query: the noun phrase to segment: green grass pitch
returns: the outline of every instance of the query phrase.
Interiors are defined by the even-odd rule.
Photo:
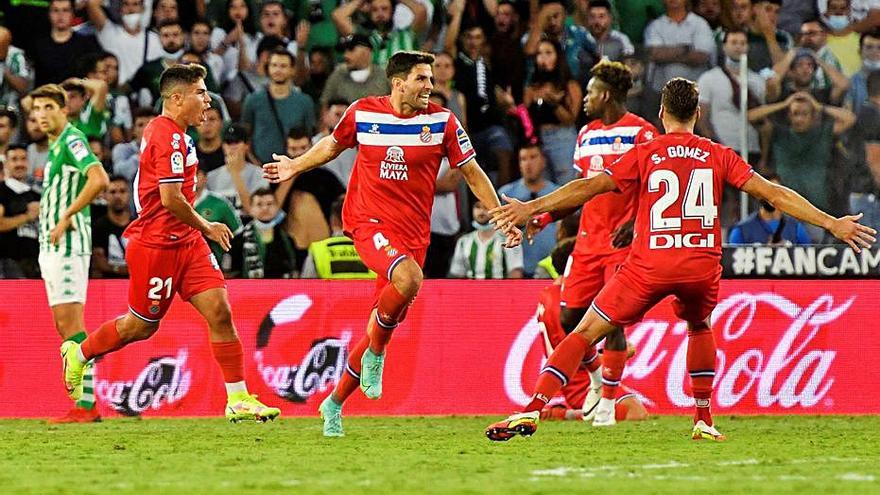
[[[228,424],[222,419],[115,419],[98,424],[50,426],[37,420],[0,420],[0,492],[7,494],[281,494],[417,494],[421,493],[564,494],[761,494],[880,494],[880,417],[788,417],[717,417],[716,422],[729,439],[726,443],[689,440],[689,417],[658,417],[642,423],[621,423],[612,428],[597,429],[580,422],[542,423],[535,437],[494,444],[484,437],[483,428],[498,417],[346,418],[346,438],[323,439],[318,419],[296,418],[265,424]]]

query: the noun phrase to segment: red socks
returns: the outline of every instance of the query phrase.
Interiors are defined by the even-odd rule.
[[[355,346],[351,351],[346,368],[332,394],[333,399],[336,403],[341,404],[356,390],[359,388],[360,382],[361,358],[369,345],[370,341],[369,337],[365,335]]]
[[[599,368],[602,364],[602,359],[599,358],[599,355],[595,347],[596,346],[589,346],[582,360],[582,364],[588,371],[592,372]]]
[[[716,348],[713,334],[708,326],[702,325],[688,330],[687,365],[692,385],[692,390],[696,405],[694,419],[695,423],[700,420],[704,421],[709,427],[713,425],[710,409],[710,402],[715,372]]]
[[[582,336],[576,333],[571,333],[556,347],[538,378],[533,399],[525,408],[526,412],[542,410],[547,403],[562,387],[566,385],[577,369],[590,345]]]
[[[116,320],[111,320],[102,324],[99,329],[89,335],[81,344],[81,352],[86,361],[120,349],[125,346],[120,337],[116,327]]]
[[[398,325],[408,307],[411,300],[402,295],[392,283],[388,283],[381,291],[378,300],[377,310],[375,321],[368,324],[368,333],[370,340],[370,351],[377,355],[381,355],[391,338],[393,331]]]
[[[607,348],[603,350],[602,362],[603,366],[602,375],[602,398],[614,400],[616,397],[617,389],[620,384],[625,365],[627,358],[627,350],[608,350]]]
[[[229,342],[210,342],[214,356],[222,371],[224,382],[231,383],[244,382],[244,376],[243,351],[240,341],[237,340]]]

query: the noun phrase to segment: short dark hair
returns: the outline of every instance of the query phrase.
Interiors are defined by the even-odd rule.
[[[73,80],[69,80],[64,82],[60,85],[66,93],[75,92],[80,94],[84,96],[86,93],[86,88],[82,84],[77,81]]]
[[[517,154],[523,150],[528,149],[538,149],[543,155],[543,151],[540,143],[536,140],[532,141],[526,141],[521,145],[517,151]]]
[[[873,97],[880,95],[880,70],[874,70],[869,73],[866,83],[868,96]]]
[[[65,90],[59,84],[45,84],[33,90],[29,95],[34,100],[37,98],[48,98],[53,100],[62,108],[66,106],[67,100],[67,95]]]
[[[102,148],[105,148],[104,141],[103,143],[103,138],[99,136],[92,135],[87,137],[87,141],[90,143],[96,142],[100,144]]]
[[[261,196],[272,196],[274,199],[274,194],[270,188],[265,187],[261,187],[256,190],[252,193],[251,192],[250,202],[253,203],[254,199]]]
[[[626,101],[628,91],[633,87],[633,79],[631,70],[624,63],[607,60],[602,60],[591,69],[591,75],[607,86],[612,97],[617,102],[622,103]]]
[[[426,52],[414,51],[402,51],[394,54],[388,61],[386,69],[386,75],[389,81],[395,77],[402,78],[406,78],[414,66],[421,64],[433,65],[435,59],[434,55]]]
[[[132,112],[133,121],[139,118],[152,118],[158,116],[158,114],[153,108],[149,107],[138,107]]]
[[[609,0],[590,0],[588,3],[588,10],[594,8],[603,8],[608,9],[609,13],[613,12],[612,6]]]
[[[27,145],[26,145],[22,143],[12,143],[7,146],[6,152],[7,154],[11,151],[15,150],[19,150],[23,151],[27,154]]]
[[[722,37],[722,44],[726,43],[729,36],[733,34],[741,34],[748,39],[748,34],[745,30],[738,28],[732,28],[734,29],[724,30]]]
[[[211,23],[207,18],[200,16],[198,16],[193,20],[192,25],[190,29],[194,26],[200,24],[204,25],[208,27],[210,32],[213,27]]]
[[[580,227],[580,221],[581,213],[579,212],[567,216],[560,221],[558,229],[559,235],[562,237],[572,237],[578,235]]]
[[[121,175],[115,174],[113,174],[109,176],[108,182],[112,183],[115,182],[122,182],[126,184],[129,188],[130,190],[129,182],[127,178]]]
[[[862,51],[865,39],[869,37],[874,38],[880,39],[880,28],[865,32],[860,35],[859,42],[859,50]]]
[[[282,56],[287,57],[292,67],[296,65],[296,60],[293,54],[292,54],[283,46],[277,46],[272,49],[269,58],[270,60],[272,56]]]
[[[292,139],[297,140],[305,138],[308,139],[312,139],[308,132],[304,128],[300,127],[294,127],[289,130],[287,135],[287,139]]]
[[[689,122],[695,115],[699,106],[699,92],[696,82],[683,78],[677,77],[668,81],[664,86],[661,93],[661,104],[667,113],[680,122]]]
[[[342,193],[335,199],[331,205],[330,211],[331,215],[336,217],[341,220],[343,207],[345,200],[346,194]]]
[[[576,239],[571,237],[566,237],[558,242],[550,254],[553,267],[560,276],[564,273],[567,262],[573,251]]]
[[[8,118],[10,122],[10,126],[14,128],[18,126],[18,115],[12,110],[8,108],[0,108],[0,118],[4,117]]]
[[[156,31],[159,32],[162,28],[170,26],[177,26],[183,28],[182,24],[178,19],[174,18],[164,19],[160,21],[156,27]]]
[[[161,96],[166,99],[170,96],[171,91],[177,86],[183,84],[189,85],[197,82],[207,76],[207,71],[205,67],[199,64],[175,64],[168,68],[161,74],[159,83]]]

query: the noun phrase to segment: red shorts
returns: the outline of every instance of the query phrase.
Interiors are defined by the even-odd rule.
[[[631,325],[641,320],[646,312],[667,296],[674,296],[673,310],[680,319],[693,324],[704,322],[710,315],[717,303],[721,275],[720,270],[704,279],[690,282],[674,282],[658,283],[646,282],[645,279],[624,265],[609,281],[601,291],[591,306],[600,316],[614,325],[620,327]]]
[[[605,284],[610,279],[623,263],[628,255],[629,250],[624,250],[608,255],[597,255],[578,253],[572,253],[568,260],[565,270],[562,288],[561,300],[564,307],[571,308],[587,308]]]
[[[225,288],[225,280],[216,260],[204,239],[200,236],[185,244],[171,248],[158,248],[147,246],[131,238],[126,250],[126,258],[130,275],[128,300],[130,312],[142,320],[152,323],[159,322],[166,313],[176,292],[185,302],[197,294],[213,288]]]
[[[405,237],[398,234],[387,226],[376,224],[364,224],[353,229],[352,235],[356,251],[365,265],[377,274],[376,287],[376,296],[389,283],[391,274],[396,266],[406,258],[410,258],[421,267],[423,266],[427,250],[427,246],[415,249],[409,247]]]

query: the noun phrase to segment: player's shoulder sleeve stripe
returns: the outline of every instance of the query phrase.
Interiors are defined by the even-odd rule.
[[[157,183],[171,183],[184,182],[184,178],[182,177],[170,177],[166,178],[160,178]]]
[[[475,152],[471,151],[472,152],[468,154],[468,156],[464,158],[455,164],[453,168],[457,168],[471,160],[475,158]]]

